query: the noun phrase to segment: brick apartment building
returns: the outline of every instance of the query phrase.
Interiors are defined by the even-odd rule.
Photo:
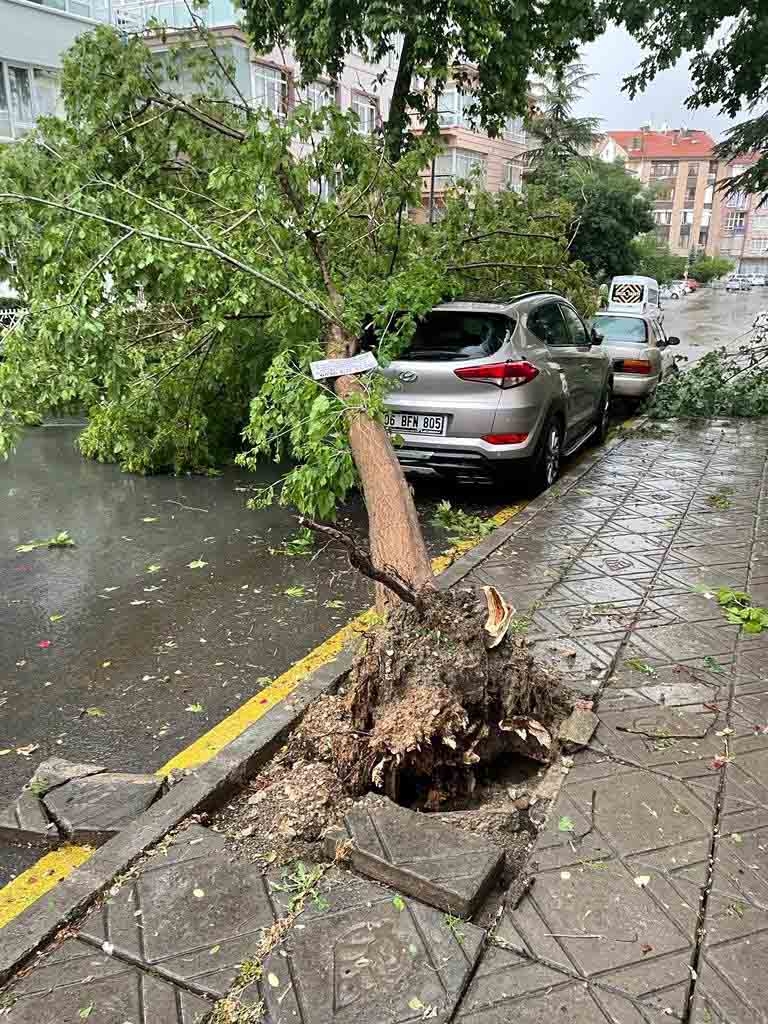
[[[739,273],[768,275],[768,196],[737,192],[732,195],[719,194],[720,219],[719,253],[733,260]],[[739,175],[759,158],[759,154],[746,154],[722,165],[721,178],[730,178]]]
[[[619,159],[625,164],[626,169],[654,191],[653,213],[658,237],[668,243],[675,254],[687,256],[692,249],[710,254],[716,251],[721,219],[721,203],[715,191],[720,166],[713,154],[715,142],[706,132],[690,129],[656,131],[644,127],[636,130],[609,131],[601,138],[596,150],[598,157],[609,162]]]

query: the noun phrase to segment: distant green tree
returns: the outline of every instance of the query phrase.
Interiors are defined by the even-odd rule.
[[[559,165],[564,167],[573,160],[589,156],[598,133],[600,119],[593,117],[576,117],[573,111],[578,100],[586,93],[589,81],[596,76],[587,73],[584,64],[576,62],[568,66],[553,67],[540,83],[535,112],[529,117],[528,131],[533,144],[528,155],[529,164],[534,169],[543,166]]]
[[[707,283],[711,281],[724,276],[733,270],[735,265],[733,261],[723,257],[707,256],[703,255],[698,257],[690,267],[689,271],[689,275],[701,283]]]
[[[651,277],[663,284],[681,277],[685,271],[686,263],[685,257],[675,256],[671,251],[668,244],[658,239],[655,233],[651,231],[632,240],[631,246],[636,260],[635,273]]]

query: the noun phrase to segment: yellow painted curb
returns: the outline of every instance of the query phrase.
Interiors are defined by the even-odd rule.
[[[86,862],[94,852],[92,848],[85,846],[68,845],[45,855],[31,867],[0,889],[0,929],[38,899],[53,888],[76,868]]]

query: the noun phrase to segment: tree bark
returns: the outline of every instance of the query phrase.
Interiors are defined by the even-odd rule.
[[[414,70],[414,35],[406,32],[404,36],[386,124],[385,133],[387,156],[395,164],[401,156],[408,120],[408,99],[411,89]]]
[[[387,433],[383,426],[363,412],[351,411],[348,417],[348,430],[352,455],[361,481],[368,517],[371,554],[374,564],[380,568],[393,570],[417,592],[425,587],[434,585],[432,569],[412,495]],[[353,354],[356,347],[356,340],[334,325],[329,332],[327,355],[332,358]],[[342,399],[363,390],[356,376],[337,377],[334,384],[335,393]],[[377,607],[382,611],[394,604],[394,594],[377,583]]]

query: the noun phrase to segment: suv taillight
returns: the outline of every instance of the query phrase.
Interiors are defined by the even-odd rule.
[[[453,370],[455,375],[463,380],[491,384],[504,389],[520,386],[534,379],[539,373],[538,368],[526,361],[520,361],[472,366]]]

